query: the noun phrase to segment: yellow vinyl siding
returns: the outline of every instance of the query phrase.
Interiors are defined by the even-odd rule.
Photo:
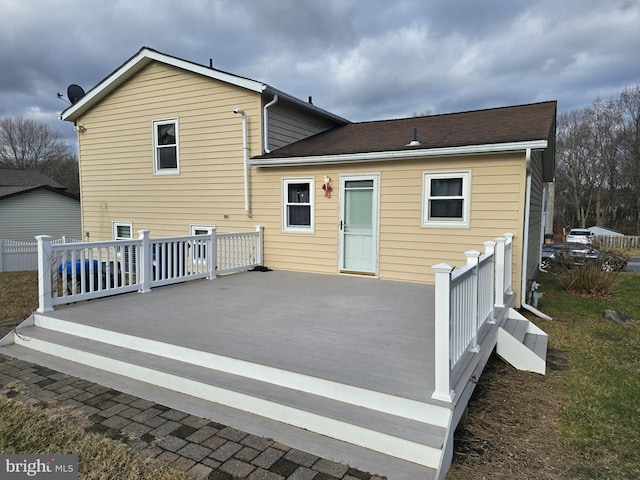
[[[88,130],[80,136],[82,180],[83,229],[91,232],[91,239],[112,238],[111,222],[115,220],[132,221],[134,234],[138,229],[150,229],[153,236],[188,234],[190,224],[216,224],[221,231],[246,230],[255,226],[255,222],[246,216],[244,209],[242,138],[242,118],[232,110],[243,107],[249,118],[250,152],[255,155],[261,153],[261,98],[257,93],[157,63],[152,63],[114,92],[77,122]],[[153,120],[177,118],[179,130],[179,175],[154,175],[153,160]]]
[[[265,226],[265,263],[272,268],[309,271],[320,273],[336,273],[338,268],[339,175],[355,173],[380,173],[379,264],[379,278],[429,283],[433,282],[432,265],[445,262],[461,267],[466,261],[463,251],[471,249],[483,250],[483,242],[508,232],[515,233],[514,246],[515,255],[520,255],[522,236],[522,192],[525,176],[524,155],[467,156],[454,159],[449,158],[332,166],[328,168],[318,167],[263,168],[254,170],[252,194],[256,207],[254,219]],[[466,171],[471,171],[471,195],[470,224],[469,228],[433,228],[421,226],[422,210],[423,172]],[[282,233],[281,228],[281,178],[315,176],[315,234]],[[326,173],[333,178],[331,198],[325,198],[321,180]]]

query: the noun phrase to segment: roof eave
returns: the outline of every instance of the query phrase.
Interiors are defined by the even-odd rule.
[[[103,98],[142,68],[152,61],[160,62],[215,79],[260,93],[265,89],[266,85],[261,82],[237,76],[218,70],[184,60],[144,47],[135,55],[94,87],[79,101],[62,112],[60,118],[67,121],[74,121],[93,106],[94,102]]]
[[[537,150],[543,150],[547,148],[549,142],[545,139],[532,141],[450,147],[411,150],[389,151],[347,154],[276,158],[253,158],[248,161],[249,165],[259,167],[271,167],[336,164],[370,162],[403,159],[481,154],[502,153],[517,151],[524,151],[528,149]]]

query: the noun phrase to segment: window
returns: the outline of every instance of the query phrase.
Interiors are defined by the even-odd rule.
[[[283,201],[283,231],[290,232],[309,233],[313,233],[314,229],[314,178],[285,178],[283,181],[283,191],[282,195]]]
[[[212,231],[215,227],[215,225],[205,226],[207,225],[191,225],[190,229],[191,231],[191,235],[211,235]],[[198,244],[194,249],[193,255],[194,259],[200,262],[206,260],[206,255],[207,253],[206,249],[206,245],[202,244]]]
[[[423,214],[422,226],[455,227],[468,227],[469,223],[470,184],[470,172],[454,172],[424,173]]]
[[[125,240],[132,239],[132,223],[117,222],[113,222],[113,238],[116,240]]]
[[[175,174],[179,173],[178,149],[178,119],[168,119],[168,120],[153,121],[154,153],[154,172],[157,174]]]
[[[118,268],[124,267],[124,270],[127,274],[136,272],[136,251],[134,246],[130,245],[124,245],[117,249]],[[113,222],[113,238],[116,240],[127,240],[132,239],[132,223],[122,222]]]

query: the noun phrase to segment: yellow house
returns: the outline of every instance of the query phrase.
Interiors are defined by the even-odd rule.
[[[484,241],[513,233],[515,290],[519,290],[517,304],[526,306],[530,282],[536,275],[544,226],[545,183],[554,179],[556,101],[467,112],[381,121],[353,123],[266,84],[143,48],[62,113],[61,119],[73,122],[78,135],[83,232],[92,240],[130,238],[140,229],[149,229],[154,237],[202,233],[214,226],[221,232],[249,230],[260,224],[264,227],[264,264],[271,268],[329,274],[356,274],[394,280],[433,283],[432,265],[444,262],[460,266],[465,263],[464,251],[480,247]]]

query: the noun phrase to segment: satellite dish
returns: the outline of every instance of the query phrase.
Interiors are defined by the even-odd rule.
[[[67,90],[67,94],[69,101],[73,104],[77,103],[85,94],[85,92],[81,86],[75,84],[71,84],[68,88]]]

